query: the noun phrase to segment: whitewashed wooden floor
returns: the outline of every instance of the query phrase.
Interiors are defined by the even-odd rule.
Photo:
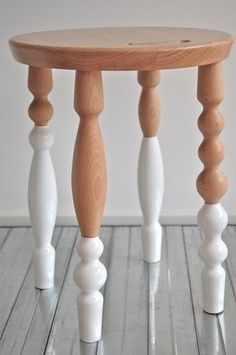
[[[77,229],[73,227],[55,228],[53,243],[56,249],[56,267],[55,288],[41,291],[34,288],[31,260],[33,245],[32,229],[28,228],[0,228],[0,355],[37,355],[41,354],[52,355],[155,355],[193,355],[197,354],[212,355],[221,354],[236,355],[236,302],[235,298],[236,286],[236,227],[229,226],[223,235],[229,249],[229,256],[224,266],[227,272],[225,312],[217,317],[202,313],[201,301],[200,271],[202,267],[198,257],[198,252],[201,236],[197,227],[164,227],[162,259],[160,263],[148,265],[141,261],[140,227],[104,227],[101,231],[101,238],[106,246],[102,259],[108,270],[108,280],[103,290],[105,301],[103,339],[97,344],[86,344],[79,341],[77,321],[76,296],[78,292],[72,278],[72,273],[78,258],[75,248]]]

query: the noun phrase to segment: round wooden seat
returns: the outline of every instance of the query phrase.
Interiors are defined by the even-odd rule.
[[[10,40],[11,49],[15,59],[20,62],[31,66],[48,68],[77,69],[86,71],[99,70],[144,70],[167,69],[205,65],[218,62],[224,59],[228,56],[233,41],[232,36],[224,32],[203,29],[181,28],[157,27],[127,27],[125,28],[103,28],[77,29],[41,32],[25,34],[14,37]]]

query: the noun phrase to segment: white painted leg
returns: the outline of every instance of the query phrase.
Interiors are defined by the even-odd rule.
[[[74,272],[74,279],[81,291],[77,301],[78,303],[78,310],[80,339],[86,342],[93,342],[98,341],[101,337],[103,302],[103,297],[99,290],[104,284],[106,280],[107,274],[105,266],[98,260],[103,251],[103,244],[99,237],[89,238],[81,237],[77,247],[78,254],[80,255],[81,259]]]
[[[157,137],[144,137],[142,141],[139,158],[138,167],[138,187],[140,203],[143,215],[142,237],[143,249],[143,259],[148,262],[158,262],[161,257],[162,228],[159,222],[159,216],[162,202],[164,185],[162,157]]]
[[[35,126],[30,134],[30,142],[34,150],[34,154],[31,167],[29,179],[28,201],[30,217],[35,237],[36,245],[33,257],[33,263],[35,278],[35,287],[42,289],[46,289],[54,286],[54,275],[55,251],[51,244],[51,240],[55,223],[57,203],[57,191],[54,170],[50,155],[50,149],[53,143],[53,135],[47,126]]]
[[[221,239],[221,235],[227,224],[227,215],[225,211],[219,203],[210,205],[204,203],[204,205],[199,212],[198,217],[198,222],[200,227],[204,233],[205,238],[200,248],[200,258],[204,261],[205,265],[202,274],[203,300],[203,308],[206,313],[217,314],[222,312],[224,308],[225,273],[225,271],[221,265],[221,263],[227,258],[227,248],[225,244]]]
[[[198,215],[199,225],[203,231],[205,238],[200,250],[200,256],[205,264],[202,274],[203,302],[203,308],[205,312],[213,314],[222,313],[224,306],[225,272],[221,265],[227,256],[227,247],[221,239],[221,235],[227,224],[227,214],[221,206],[219,201],[227,189],[227,180],[220,168],[220,164],[224,156],[224,148],[219,138],[219,136],[224,126],[224,119],[218,107],[224,96],[222,62],[199,67],[198,72],[198,99],[202,104],[203,110],[198,120],[198,126],[203,135],[203,140],[198,150],[199,156],[204,166],[202,171],[197,179],[197,188],[205,203]]]
[[[142,237],[143,249],[143,259],[147,262],[158,262],[161,257],[161,250],[162,230],[159,221],[159,216],[162,202],[164,181],[163,174],[163,167],[161,153],[157,137],[157,133],[160,121],[160,107],[159,98],[156,91],[156,87],[160,81],[160,71],[140,71],[138,74],[138,81],[142,88],[139,104],[139,119],[141,128],[144,136],[141,146],[138,165],[138,187],[140,203],[143,215]]]

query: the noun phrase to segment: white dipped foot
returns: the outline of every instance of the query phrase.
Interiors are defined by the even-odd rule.
[[[200,227],[204,233],[204,240],[200,248],[200,257],[205,264],[202,274],[203,308],[205,312],[212,314],[218,314],[224,311],[225,271],[221,264],[226,259],[228,251],[227,252],[227,247],[221,238],[221,235],[227,224],[227,215],[225,211],[219,203],[210,205],[204,204],[198,214],[198,222]]]
[[[74,272],[74,280],[80,289],[81,292],[77,299],[78,305],[79,329],[80,339],[85,342],[93,342],[98,341],[101,337],[103,305],[103,297],[99,290],[104,284],[106,280],[107,274],[105,266],[98,260],[103,251],[103,244],[99,237],[89,238],[81,237],[78,243],[77,248],[78,254],[80,255],[81,259]]]

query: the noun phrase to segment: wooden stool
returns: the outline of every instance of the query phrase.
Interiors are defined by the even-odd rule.
[[[141,144],[138,168],[138,186],[140,202],[143,214],[142,238],[143,244],[143,259],[148,262],[156,262],[160,261],[162,231],[159,222],[159,217],[163,193],[163,171],[161,154],[157,138],[160,116],[160,108],[159,99],[155,89],[160,81],[160,70],[198,66],[198,99],[204,107],[198,121],[199,128],[203,135],[203,141],[199,148],[199,155],[204,167],[197,180],[197,189],[205,202],[198,215],[199,224],[204,233],[205,238],[200,249],[200,256],[205,264],[202,274],[203,302],[203,310],[214,315],[223,311],[225,272],[221,265],[227,255],[227,247],[221,239],[221,234],[227,223],[227,215],[219,202],[227,187],[227,180],[218,167],[224,156],[224,149],[218,137],[225,123],[218,107],[223,98],[223,81],[222,62],[229,54],[232,43],[232,37],[226,33],[201,29],[139,27],[131,28],[103,28],[66,30],[34,33],[17,36],[10,40],[11,51],[16,60],[29,66],[28,86],[34,97],[29,107],[29,115],[35,124],[30,136],[30,142],[33,147],[34,152],[29,181],[29,210],[36,241],[34,256],[35,286],[42,289],[53,286],[55,253],[51,243],[51,239],[55,222],[57,197],[55,176],[49,152],[53,142],[53,136],[48,127],[48,123],[54,111],[47,97],[52,88],[52,79],[51,68],[76,70],[74,108],[81,118],[75,144],[72,173],[72,186],[75,209],[81,232],[81,238],[77,247],[81,259],[74,272],[74,280],[81,290],[78,300],[80,333],[80,338],[87,342],[97,341],[101,335],[103,298],[99,290],[106,281],[106,269],[99,259],[104,247],[99,237],[99,230],[104,207],[106,191],[106,171],[104,149],[98,119],[103,107],[102,70],[138,70],[138,81],[142,88],[139,106],[139,119],[144,138]]]

